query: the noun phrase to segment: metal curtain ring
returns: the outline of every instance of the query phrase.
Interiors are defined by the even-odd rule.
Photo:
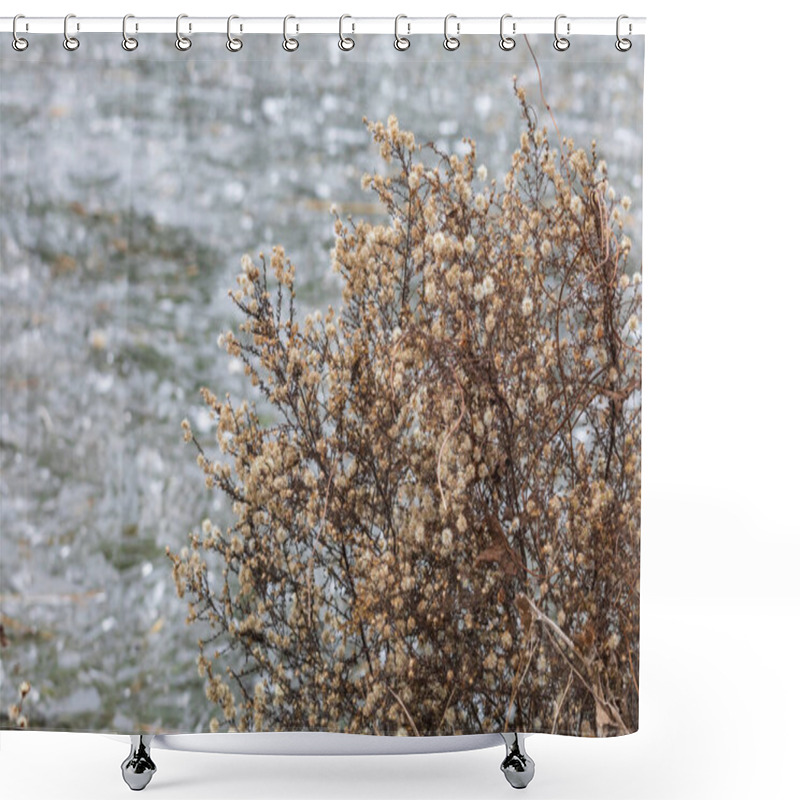
[[[399,51],[406,51],[410,46],[410,39],[406,37],[401,37],[399,34],[399,19],[407,19],[407,15],[398,15],[395,19],[395,36],[394,47]],[[407,22],[407,31],[410,35],[410,24]]]
[[[17,20],[25,18],[24,15],[19,14],[13,17],[12,30],[13,37],[12,46],[16,51],[21,52],[27,49],[29,45],[28,40],[19,36],[17,32]]]
[[[122,40],[121,45],[124,50],[131,52],[137,49],[139,43],[136,38],[128,36],[126,28],[128,18],[129,19],[134,18],[134,15],[130,14],[126,14],[123,18],[122,25]]]
[[[503,14],[500,20],[500,38],[499,47],[505,51],[510,51],[517,45],[513,35],[516,31],[516,24],[512,23],[512,36],[506,36],[504,32],[504,24],[506,19],[512,19],[512,14]]]
[[[340,17],[339,24],[339,40],[338,45],[341,50],[345,51],[349,51],[353,49],[355,45],[354,39],[350,37],[345,37],[343,34],[343,24],[345,19],[352,19],[351,15],[345,14]],[[354,26],[351,22],[351,29],[354,30]]]
[[[621,38],[620,33],[620,24],[623,19],[629,19],[627,15],[621,15],[617,18],[616,27],[616,39],[615,46],[618,51],[622,52],[626,52],[631,49],[632,43],[630,39],[626,38]],[[628,33],[630,34],[632,29],[630,23],[628,25]]]
[[[448,32],[448,24],[450,19],[457,19],[456,14],[449,14],[445,16],[444,25],[444,36],[443,47],[449,51],[456,51],[460,45],[460,41],[457,36],[451,37]],[[456,22],[456,34],[458,34],[460,30],[460,23]]]
[[[564,14],[560,14],[555,17],[554,28],[554,41],[553,45],[556,50],[560,52],[566,51],[570,45],[570,41],[565,37],[560,36],[558,30],[559,20],[568,18]],[[570,23],[567,21],[567,34],[570,34]]]
[[[240,18],[236,15],[232,15],[228,17],[227,26],[227,37],[226,48],[231,52],[237,52],[242,49],[243,45],[242,39],[232,36],[231,29],[231,21]]]
[[[283,30],[283,34],[284,40],[282,44],[284,50],[288,52],[292,52],[298,49],[299,45],[298,39],[288,37],[287,30],[287,24],[289,20],[295,19],[295,17],[291,15],[287,15],[284,19]]]
[[[178,50],[182,51],[186,51],[190,49],[192,45],[192,40],[189,38],[182,35],[180,29],[180,23],[183,18],[188,18],[188,14],[179,14],[176,19],[176,40],[175,45]],[[191,24],[190,26],[190,32],[191,30]]]
[[[75,37],[70,36],[68,32],[68,25],[69,19],[77,17],[75,14],[66,14],[64,21],[64,36],[63,47],[70,52],[77,50],[80,44],[79,40]]]

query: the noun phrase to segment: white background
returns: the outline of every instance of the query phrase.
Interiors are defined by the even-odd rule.
[[[116,0],[75,3],[18,0],[18,8],[4,4],[3,14],[175,16],[187,12],[198,15],[395,16],[498,15],[646,16],[644,184],[645,365],[640,732],[614,741],[542,736],[528,740],[538,770],[527,796],[542,798],[796,798],[798,793],[795,761],[800,740],[800,695],[796,657],[800,623],[800,593],[794,580],[800,554],[798,513],[798,266],[798,157],[793,116],[797,105],[794,42],[800,34],[797,6],[776,2],[700,4],[676,0],[659,3],[568,0],[569,4],[508,2],[501,8],[488,2],[409,0],[391,4],[351,0],[342,6],[299,0],[279,4],[235,0],[235,7],[219,0],[139,0],[126,6]],[[509,797],[511,792],[498,769],[503,748],[473,753],[398,757],[292,758],[187,754],[153,751],[160,771],[146,791],[153,798],[465,798]],[[5,799],[130,797],[118,770],[128,746],[98,735],[3,731],[0,735],[0,792]]]

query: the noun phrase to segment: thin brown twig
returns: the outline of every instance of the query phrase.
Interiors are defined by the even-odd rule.
[[[638,681],[636,679],[635,670],[633,665],[631,652],[629,647],[628,649],[628,656],[629,662],[631,669],[631,677],[638,696],[639,693]]]
[[[573,675],[573,670],[568,675],[567,683],[562,694],[560,699],[557,703],[552,726],[551,733],[554,734],[557,732],[557,722],[560,715],[561,709],[568,693],[571,687]]]
[[[518,678],[514,682],[510,699],[507,708],[505,717],[504,732],[508,731],[508,723],[510,712],[519,690],[526,676],[531,664],[534,650],[534,637],[531,632],[528,649],[528,657],[524,668]]]
[[[445,704],[444,709],[438,727],[440,731],[445,720],[446,713],[458,685],[454,683],[453,687],[449,695]]]
[[[319,536],[326,523],[326,518],[331,485],[340,454],[337,454],[332,465],[327,485],[323,511],[318,528],[315,534],[312,544],[308,570],[307,571],[307,589],[309,601],[307,612],[308,617],[309,631],[312,627],[311,617],[312,613],[311,602],[311,588],[316,549]]]
[[[445,447],[451,436],[453,435],[460,425],[466,410],[465,398],[463,388],[453,369],[453,376],[459,389],[461,397],[461,412],[458,418],[452,427],[448,430],[439,452],[437,460],[437,478],[438,486],[444,509],[447,510],[447,501],[443,489],[441,478],[441,462]]]
[[[561,135],[550,105],[546,100],[543,89],[543,82],[541,70],[537,59],[531,44],[528,38],[527,34],[523,34],[527,46],[530,52],[537,70],[540,93],[541,99],[549,114],[555,128],[558,138],[560,154],[563,162],[563,152],[561,148]]]
[[[399,704],[404,712],[416,736],[420,736],[420,734],[415,723],[402,699],[393,691],[391,687],[387,683],[386,687]]]

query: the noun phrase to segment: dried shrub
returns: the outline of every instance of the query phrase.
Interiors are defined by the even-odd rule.
[[[26,680],[19,684],[18,689],[18,693],[19,699],[7,709],[8,719],[10,726],[17,728],[27,728],[29,724],[28,718],[23,708],[26,699],[31,691],[31,684]]]
[[[641,376],[639,275],[624,271],[631,242],[621,231],[629,199],[617,201],[593,142],[588,154],[565,139],[553,146],[516,81],[524,128],[503,187],[489,182],[470,139],[466,156],[448,155],[399,128],[396,118],[368,125],[391,174],[364,176],[364,186],[375,192],[388,213],[387,225],[336,218],[332,266],[343,278],[342,308],[297,321],[294,302],[294,267],[279,246],[258,264],[245,255],[233,298],[245,321],[223,341],[281,422],[263,425],[254,406],[203,393],[217,424],[218,458],[207,456],[184,420],[185,439],[196,443],[207,484],[229,497],[237,523],[224,531],[207,520],[181,555],[171,554],[178,591],[191,597],[189,621],[205,620],[213,634],[200,645],[199,669],[229,728],[237,730],[321,730],[383,734],[453,734],[512,729],[603,736],[637,729]],[[222,567],[218,589],[209,582],[209,562]]]

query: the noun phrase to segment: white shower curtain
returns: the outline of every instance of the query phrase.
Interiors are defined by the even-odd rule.
[[[641,130],[644,41],[619,51],[613,35],[577,37],[560,53],[549,35],[516,36],[513,50],[500,49],[497,35],[470,36],[448,51],[439,36],[411,36],[408,50],[394,48],[391,36],[354,34],[354,48],[341,49],[338,36],[300,35],[294,53],[275,35],[242,35],[243,48],[229,52],[223,35],[199,37],[182,52],[171,35],[140,35],[138,49],[123,52],[120,34],[74,34],[81,46],[69,53],[57,36],[32,37],[28,50],[0,49],[0,383],[0,551],[0,726],[112,732],[297,731],[430,735],[523,731],[609,737],[638,728],[640,434],[641,430]]]

